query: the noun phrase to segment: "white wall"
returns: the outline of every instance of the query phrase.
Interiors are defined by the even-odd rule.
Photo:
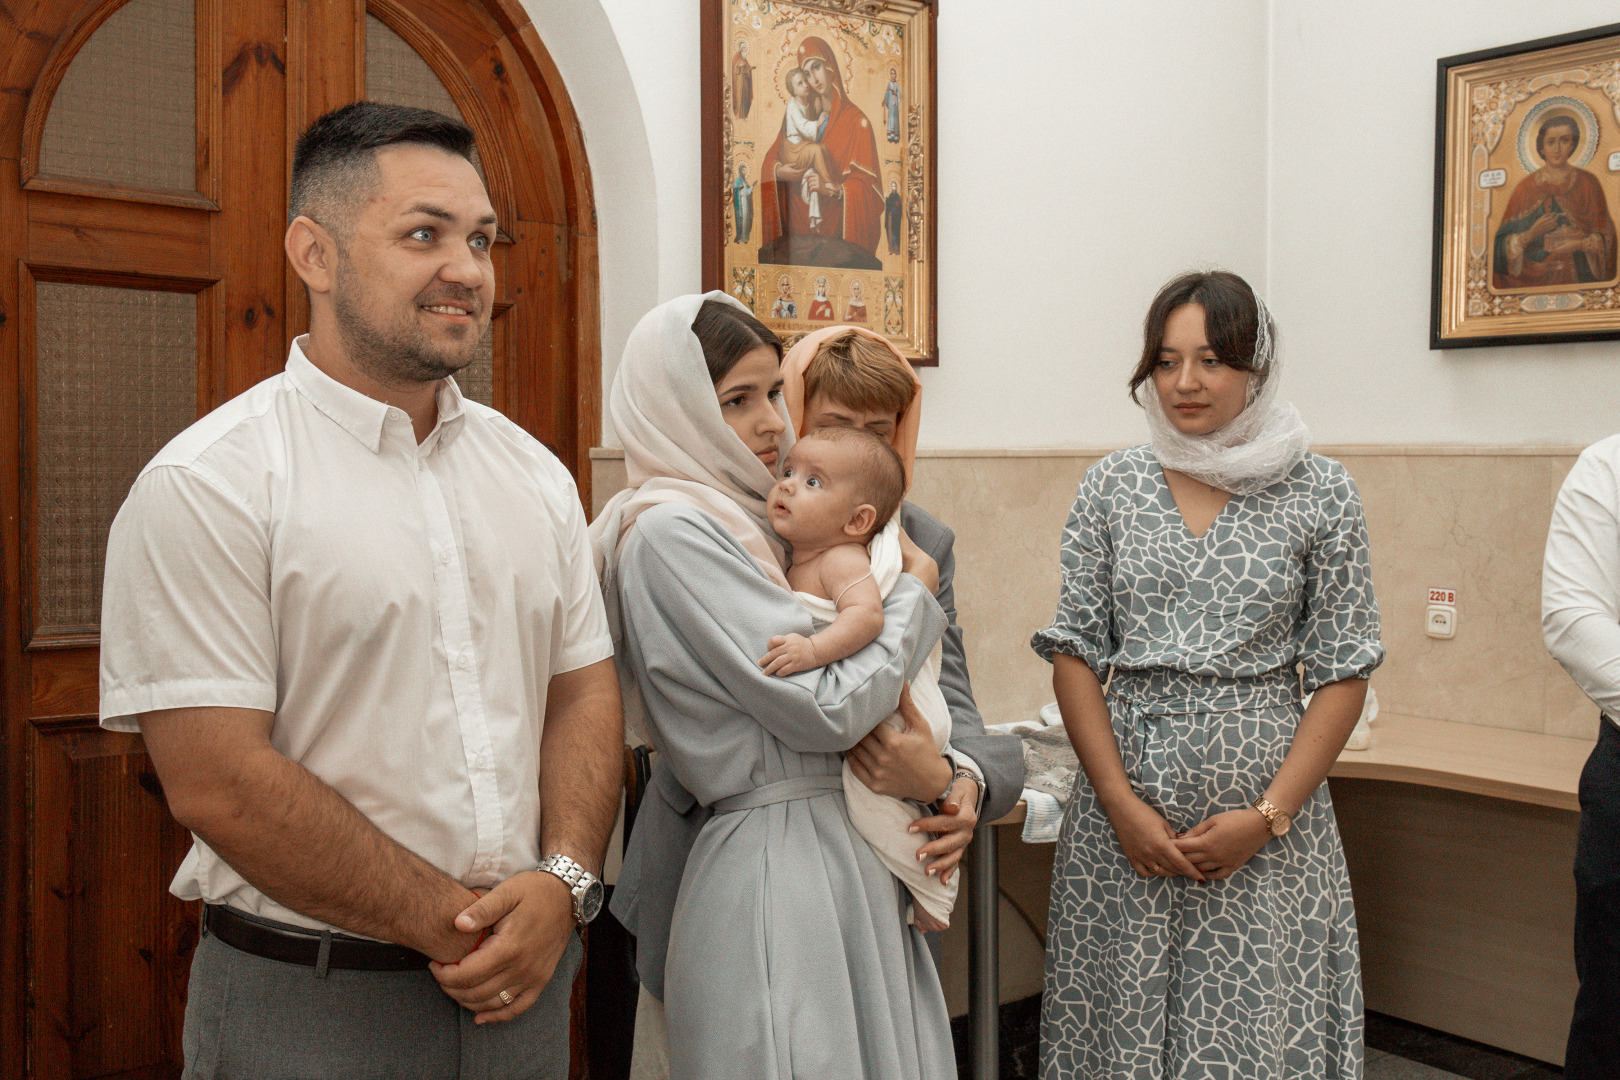
[[[944,447],[1110,445],[1139,439],[1141,418],[1122,396],[1122,382],[1137,353],[1140,315],[1155,286],[1181,268],[1212,261],[1259,278],[1264,262],[1265,6],[1255,0],[1238,5],[1198,5],[1185,0],[1078,6],[1054,2],[1014,6],[985,0],[954,0],[943,6],[939,27],[940,368],[925,372],[924,444]],[[638,99],[656,190],[656,250],[640,253],[639,273],[654,267],[659,301],[701,288],[699,77],[697,4],[664,0],[599,0],[613,28]],[[537,28],[558,60],[585,125],[605,235],[610,210],[601,205],[604,168],[617,168],[618,137],[597,138],[571,69],[549,35],[563,17],[530,0]],[[651,303],[628,313],[607,292],[611,269],[604,254],[604,388],[610,382],[623,338],[606,333],[606,324],[632,323]]]
[[[1428,350],[1435,60],[1441,56],[1599,25],[1615,16],[1602,0],[1531,4],[1516,0],[1197,2],[1193,0],[1021,4],[950,0],[939,19],[940,368],[926,371],[925,447],[1118,446],[1144,437],[1141,419],[1120,388],[1139,347],[1140,318],[1157,284],[1184,268],[1214,263],[1242,273],[1269,295],[1284,335],[1285,385],[1322,443],[1510,443],[1566,445],[1594,440],[1620,426],[1620,345],[1598,344],[1434,351]],[[525,0],[570,89],[591,158],[602,238],[604,389],[630,327],[654,303],[701,287],[698,12],[694,0]]]
[[[1285,338],[1288,373],[1285,384],[1321,443],[1581,444],[1620,431],[1620,342],[1433,351],[1427,348],[1430,310],[1436,62],[1438,58],[1615,22],[1617,8],[1600,0],[1525,3],[1519,0],[1367,0],[1352,4],[1293,0],[1272,5],[1273,68],[1270,296]]]
[[[617,358],[638,317],[660,301],[659,252],[664,246],[679,251],[680,237],[661,236],[654,158],[638,94],[614,24],[598,0],[568,0],[564,3],[523,0],[536,30],[561,73],[580,123],[591,171],[598,227],[601,333],[603,356]],[[647,3],[648,8],[678,6]],[[695,74],[695,37],[691,49]]]

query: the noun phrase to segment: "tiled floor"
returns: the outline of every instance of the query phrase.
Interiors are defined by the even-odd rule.
[[[1406,1021],[1376,1013],[1368,1013],[1366,1018],[1367,1080],[1404,1080],[1408,1077],[1437,1080],[1460,1076],[1466,1080],[1557,1080],[1563,1075],[1561,1070],[1537,1061],[1432,1030]],[[1384,1054],[1378,1067],[1398,1070],[1412,1064],[1428,1070],[1412,1072],[1393,1071],[1374,1072],[1374,1053]]]
[[[1560,1080],[1562,1070],[1376,1013],[1368,1013],[1366,1027],[1366,1059],[1365,1080]],[[1034,1080],[1038,1075],[1039,1037],[1039,995],[1001,1006],[1000,1077],[1004,1080]],[[953,1021],[960,1080],[973,1080],[968,1058],[966,1017]]]
[[[1366,1056],[1365,1080],[1464,1080],[1460,1075],[1378,1050],[1367,1049]]]

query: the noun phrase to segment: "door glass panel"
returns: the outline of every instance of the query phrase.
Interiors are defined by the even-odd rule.
[[[132,0],[107,19],[92,35],[70,64],[52,102],[43,133],[40,168],[44,174],[104,181],[128,186],[192,192],[196,186],[195,0]]]
[[[99,623],[104,556],[109,526],[139,471],[164,444],[196,418],[197,304],[194,294],[40,282],[36,287],[37,364],[36,369],[38,520],[36,549],[39,597],[36,632],[50,628],[91,627]]]
[[[366,98],[371,101],[427,109],[465,121],[464,117],[444,85],[426,61],[402,38],[374,15],[368,15],[366,22]],[[472,161],[483,178],[483,171],[475,148]]]

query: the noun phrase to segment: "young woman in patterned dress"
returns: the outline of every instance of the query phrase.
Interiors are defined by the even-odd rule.
[[[1042,1077],[1229,1080],[1360,1078],[1363,1061],[1358,945],[1350,888],[1325,778],[1359,716],[1369,674],[1383,659],[1364,517],[1355,486],[1340,464],[1307,451],[1307,431],[1290,404],[1275,402],[1277,371],[1269,316],[1249,286],[1232,273],[1200,273],[1177,278],[1157,295],[1146,318],[1144,352],[1129,385],[1147,411],[1154,442],[1111,454],[1085,473],[1060,549],[1063,587],[1054,623],[1033,637],[1035,651],[1053,663],[1055,695],[1083,768],[1064,820],[1054,871],[1042,1035]]]

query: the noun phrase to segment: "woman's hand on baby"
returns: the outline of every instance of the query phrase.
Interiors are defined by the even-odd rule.
[[[937,593],[939,586],[939,570],[936,561],[914,543],[904,529],[898,531],[902,554],[902,566],[903,572],[910,574],[922,581],[931,593]]]
[[[952,767],[936,746],[931,726],[914,703],[907,684],[902,690],[897,708],[904,725],[900,730],[881,722],[845,755],[856,777],[876,794],[925,803],[935,800],[951,781]]]
[[[1264,816],[1249,807],[1214,815],[1189,831],[1174,844],[1194,866],[1213,880],[1223,880],[1245,865],[1271,838],[1269,826]]]
[[[795,633],[772,637],[769,642],[770,651],[759,662],[768,675],[784,676],[823,666],[816,656],[814,644],[808,637]]]
[[[957,780],[946,798],[940,805],[940,814],[922,818],[910,824],[909,831],[916,835],[935,834],[917,853],[918,860],[927,862],[926,874],[936,876],[947,885],[951,875],[959,865],[979,821],[977,803],[979,786],[968,780]]]
[[[1132,796],[1128,802],[1110,810],[1109,816],[1120,846],[1136,873],[1145,877],[1168,877],[1180,875],[1204,882],[1205,876],[1177,845],[1177,833],[1161,815],[1140,798]]]

